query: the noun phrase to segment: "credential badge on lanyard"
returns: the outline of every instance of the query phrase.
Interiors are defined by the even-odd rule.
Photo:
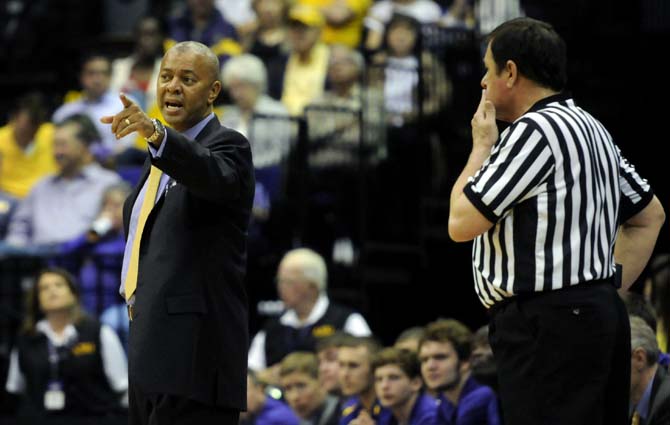
[[[50,378],[44,397],[44,406],[46,410],[53,411],[63,410],[65,406],[65,394],[62,380],[59,377],[59,364],[61,357],[56,346],[47,337],[50,371]],[[64,346],[69,346],[69,343]]]

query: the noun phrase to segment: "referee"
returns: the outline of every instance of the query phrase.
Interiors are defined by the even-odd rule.
[[[483,304],[491,310],[490,340],[497,363],[505,424],[514,425],[590,425],[627,423],[630,370],[630,334],[627,314],[615,287],[628,288],[646,266],[666,214],[648,184],[623,157],[605,128],[563,91],[566,81],[566,46],[551,25],[525,17],[503,23],[490,34],[484,60],[486,72],[482,80],[483,95],[472,120],[473,147],[467,163],[452,190],[448,232],[454,241],[473,241],[473,267],[476,292]],[[495,119],[512,123],[499,137]],[[623,265],[620,274],[616,263]]]

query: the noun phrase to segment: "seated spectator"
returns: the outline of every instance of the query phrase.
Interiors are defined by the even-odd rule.
[[[319,377],[320,385],[329,393],[338,397],[342,396],[339,381],[339,372],[338,351],[340,346],[350,335],[341,331],[337,331],[331,335],[320,339],[317,343],[315,349],[319,364]]]
[[[265,387],[264,383],[260,382],[256,374],[253,370],[249,370],[247,377],[247,411],[240,414],[240,425],[297,425],[301,422],[293,412],[290,407],[283,402],[267,395],[265,391]]]
[[[22,95],[17,101],[10,115],[8,124],[0,129],[0,192],[16,199],[24,198],[37,181],[46,175],[56,171],[57,166],[53,154],[53,125],[47,121],[47,110],[44,96],[36,92]]]
[[[388,31],[388,24],[394,14],[402,14],[413,18],[421,24],[428,24],[437,23],[440,19],[442,15],[442,11],[437,3],[432,0],[381,0],[374,3],[368,12],[364,22],[367,32],[367,37],[365,41],[365,48],[369,51],[376,51],[381,45],[386,31]]]
[[[632,424],[663,425],[670,423],[670,380],[667,369],[659,366],[657,361],[659,354],[659,348],[653,331],[640,317],[630,316],[631,332],[631,372],[630,405],[629,410]]]
[[[253,0],[252,5],[257,17],[257,28],[250,36],[246,50],[250,53],[261,59],[267,69],[268,81],[267,89],[268,95],[277,100],[281,99],[284,77],[284,72],[290,49],[287,40],[287,19],[290,0]]]
[[[259,371],[278,364],[284,356],[293,351],[314,351],[317,340],[332,334],[337,330],[343,330],[354,335],[370,335],[370,329],[363,317],[349,308],[330,301],[326,293],[327,281],[327,270],[323,257],[308,248],[300,248],[287,252],[280,262],[277,273],[277,285],[280,298],[283,302],[286,310],[279,317],[270,319],[260,331],[253,338],[249,352],[249,368]]]
[[[123,225],[123,208],[124,202],[131,192],[131,188],[125,181],[109,186],[104,192],[99,212],[87,231],[78,237],[63,244],[60,249],[60,256],[68,258],[73,256],[75,260],[83,260],[83,265],[78,269],[82,302],[85,309],[89,312],[99,315],[107,308],[118,303],[122,300],[118,293],[121,279],[121,273],[125,241]]]
[[[376,423],[378,425],[437,425],[437,407],[435,399],[428,395],[422,393],[423,382],[421,376],[420,366],[415,353],[411,351],[401,350],[394,348],[386,348],[373,357],[372,364],[376,392],[381,404],[388,412],[380,416]]]
[[[497,425],[501,423],[496,396],[492,389],[477,382],[472,377],[469,363],[472,337],[471,331],[464,324],[452,319],[442,319],[428,325],[424,335],[419,344],[419,359],[421,363],[422,375],[428,391],[439,400],[438,423],[452,425],[489,424]]]
[[[444,27],[449,28],[458,28],[468,30],[474,30],[476,21],[475,23],[474,9],[472,0],[453,0],[448,8],[440,20],[439,24]]]
[[[300,419],[300,425],[337,425],[339,421],[339,401],[337,397],[328,394],[327,390],[320,385],[318,360],[315,354],[307,352],[295,352],[286,356],[281,362],[279,371],[280,379],[280,385],[283,391],[284,397],[291,408]]]
[[[10,222],[7,243],[17,246],[59,244],[70,240],[86,232],[98,212],[104,192],[109,186],[121,181],[117,174],[103,168],[94,162],[89,147],[99,138],[96,128],[86,115],[74,115],[57,124],[54,136],[54,153],[59,172],[44,178],[37,183],[18,207]]]
[[[110,85],[110,90],[114,93],[122,92],[133,98],[144,111],[149,109],[156,103],[156,90],[158,77],[163,51],[165,35],[163,25],[158,18],[151,16],[145,16],[136,23],[134,38],[136,42],[132,52],[129,56],[116,59],[112,62],[112,71]]]
[[[214,0],[187,0],[185,6],[177,15],[170,19],[168,24],[169,38],[166,49],[178,42],[187,41],[196,41],[206,45],[218,56],[222,65],[229,58],[242,52],[237,32],[234,26],[226,20],[219,10],[215,7]]]
[[[654,257],[649,263],[649,276],[645,283],[645,294],[649,294],[650,301],[655,309],[657,323],[656,332],[660,350],[665,353],[668,353],[670,334],[670,254],[661,254]]]
[[[370,425],[372,421],[378,420],[382,414],[389,414],[380,404],[375,391],[374,378],[372,368],[372,359],[380,349],[379,343],[373,337],[354,337],[343,340],[338,351],[339,375],[340,385],[343,396],[340,425]]]
[[[324,23],[323,17],[318,9],[308,6],[297,4],[290,9],[288,17],[288,33],[291,51],[284,74],[283,87],[281,100],[292,116],[302,115],[304,107],[323,94],[326,79],[329,56],[329,50],[327,46],[319,41]]]
[[[241,38],[245,38],[254,29],[256,17],[252,8],[250,0],[215,0],[215,5],[226,21],[230,22],[236,29]]]
[[[497,369],[494,356],[488,338],[488,325],[484,325],[475,332],[472,339],[472,347],[470,357],[470,365],[472,376],[476,381],[489,387],[498,393]]]
[[[28,294],[29,308],[24,325],[12,354],[6,385],[7,392],[22,395],[18,415],[29,423],[50,423],[50,420],[58,419],[69,424],[68,418],[96,417],[100,420],[123,412],[122,405],[127,402],[128,379],[126,358],[122,347],[115,332],[84,313],[79,303],[79,293],[73,277],[64,270],[52,268],[39,272],[35,286]]]
[[[360,194],[357,190],[364,175],[362,171],[375,164],[385,155],[384,125],[382,109],[382,91],[371,88],[361,89],[360,82],[364,68],[364,60],[361,54],[343,45],[333,45],[330,49],[328,76],[329,90],[309,104],[304,111],[308,126],[309,205],[307,222],[305,226],[305,240],[321,252],[333,252],[334,261],[349,265],[355,260],[355,246],[360,244],[358,232],[360,221],[359,210]]]
[[[61,123],[71,116],[77,114],[83,114],[89,117],[91,121],[97,129],[98,137],[91,145],[91,151],[96,159],[102,162],[112,161],[114,156],[133,146],[135,142],[134,136],[126,136],[118,140],[110,130],[110,126],[100,122],[100,118],[113,114],[124,107],[118,95],[110,90],[111,63],[109,58],[101,54],[93,53],[84,57],[79,78],[82,90],[81,96],[78,100],[67,102],[58,108],[54,113],[52,119],[55,124]]]
[[[4,239],[6,236],[9,223],[18,203],[16,199],[0,191],[0,240]],[[0,168],[2,165],[0,162]]]
[[[384,90],[385,108],[388,122],[395,127],[400,127],[415,122],[419,115],[428,116],[438,113],[446,104],[450,97],[451,87],[444,68],[438,59],[427,51],[423,49],[420,25],[414,18],[400,14],[395,14],[388,23],[383,45],[381,51],[373,57],[373,63],[384,66]],[[423,103],[418,102],[423,97]],[[423,96],[419,96],[420,89]],[[422,75],[418,76],[421,69]]]
[[[372,58],[373,64],[369,72],[370,84],[383,86],[385,116],[387,123],[386,133],[387,155],[377,171],[379,188],[372,194],[376,197],[369,204],[381,210],[370,213],[375,219],[368,231],[377,238],[414,243],[420,237],[416,223],[422,221],[420,207],[425,196],[433,196],[437,189],[435,178],[441,169],[438,119],[443,118],[440,114],[447,104],[451,90],[444,68],[436,57],[423,49],[419,22],[412,18],[397,13],[389,22],[385,35],[384,48]]]
[[[625,304],[627,311],[630,316],[636,316],[642,318],[649,327],[657,331],[657,340],[659,343],[659,350],[663,339],[658,337],[660,336],[659,329],[661,328],[657,320],[657,314],[652,304],[646,299],[644,295],[631,291],[619,292],[619,293]],[[670,356],[661,349],[659,357],[659,364],[667,368],[670,363]]]
[[[261,60],[251,54],[243,54],[229,60],[223,67],[222,78],[224,87],[228,90],[235,105],[224,107],[221,114],[221,124],[245,135],[250,141],[255,169],[278,166],[290,150],[291,127],[288,119],[288,112],[282,104],[266,95],[267,81],[267,76],[265,68]],[[268,116],[255,119],[257,114]]]
[[[416,327],[412,327],[402,331],[396,339],[394,344],[394,348],[395,348],[412,352],[416,354],[418,353],[418,347],[419,343],[425,332],[425,328],[417,326]]]
[[[322,41],[327,44],[341,44],[353,49],[360,45],[363,26],[363,20],[371,4],[371,0],[298,0],[298,3],[308,5],[319,8],[325,20],[325,25],[322,34]]]

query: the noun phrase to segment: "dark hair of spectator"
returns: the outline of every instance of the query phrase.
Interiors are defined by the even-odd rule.
[[[507,61],[514,61],[520,74],[542,86],[558,91],[564,90],[567,80],[567,73],[566,69],[567,59],[566,44],[550,24],[529,18],[524,18],[515,19],[505,22],[493,30],[489,35],[487,39],[490,43],[491,50],[498,72],[505,68]]]
[[[86,51],[81,57],[79,70],[83,71],[85,65],[91,61],[101,59],[106,61],[108,65],[108,72],[111,76],[112,66],[112,62],[110,57],[98,51]]]
[[[79,140],[87,146],[100,141],[100,136],[98,131],[94,124],[88,116],[83,114],[74,114],[67,117],[60,122],[56,123],[56,127],[62,127],[70,124],[74,124],[78,126],[78,130],[76,136]]]
[[[79,302],[80,298],[78,285],[76,279],[71,273],[64,269],[56,267],[48,267],[38,272],[35,279],[35,283],[28,293],[26,298],[27,306],[26,304],[27,311],[22,328],[23,332],[30,334],[34,334],[36,330],[35,327],[38,322],[45,317],[41,309],[39,299],[39,289],[38,284],[41,278],[46,274],[54,274],[63,278],[74,296],[75,300],[75,304],[72,311],[72,322],[76,324],[85,316]]]
[[[48,120],[47,101],[43,94],[39,92],[29,92],[18,98],[14,109],[14,113],[25,112],[27,113],[32,123],[36,126],[38,126]]]
[[[388,40],[392,29],[398,26],[404,26],[409,29],[413,30],[416,35],[415,42],[412,51],[413,56],[420,58],[423,49],[422,38],[422,29],[421,24],[417,19],[402,13],[394,13],[386,24],[382,46],[382,50],[388,53],[390,48]]]
[[[643,295],[630,291],[624,295],[623,300],[629,315],[639,317],[645,321],[650,328],[655,330],[657,327],[656,313],[652,305],[647,301]]]
[[[443,343],[447,342],[451,343],[454,349],[458,355],[460,360],[467,361],[470,357],[471,351],[472,333],[469,328],[462,323],[454,319],[440,319],[429,324],[426,328],[425,333],[419,344],[419,351],[424,343],[430,341]]]
[[[420,364],[415,353],[405,350],[397,349],[392,347],[390,348],[386,348],[377,353],[372,359],[372,369],[373,371],[380,367],[388,365],[396,365],[411,379],[421,376]]]

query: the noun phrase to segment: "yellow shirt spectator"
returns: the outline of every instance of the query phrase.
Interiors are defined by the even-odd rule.
[[[32,143],[22,150],[16,142],[14,136],[14,126],[10,124],[0,128],[0,190],[18,198],[24,198],[36,182],[45,175],[55,172],[57,168],[53,152],[53,138],[54,126],[50,123],[44,123],[39,128]]]
[[[281,100],[291,115],[301,115],[305,106],[323,94],[328,65],[329,55],[329,48],[323,44],[317,44],[312,50],[309,60],[305,62],[300,61],[297,55],[291,55],[287,64],[285,73],[283,94]]]
[[[371,0],[298,0],[297,3],[311,6],[320,9],[326,19],[326,24],[323,29],[321,40],[327,44],[342,44],[352,48],[357,48],[361,42],[361,38],[363,25],[363,20],[371,3]]]

